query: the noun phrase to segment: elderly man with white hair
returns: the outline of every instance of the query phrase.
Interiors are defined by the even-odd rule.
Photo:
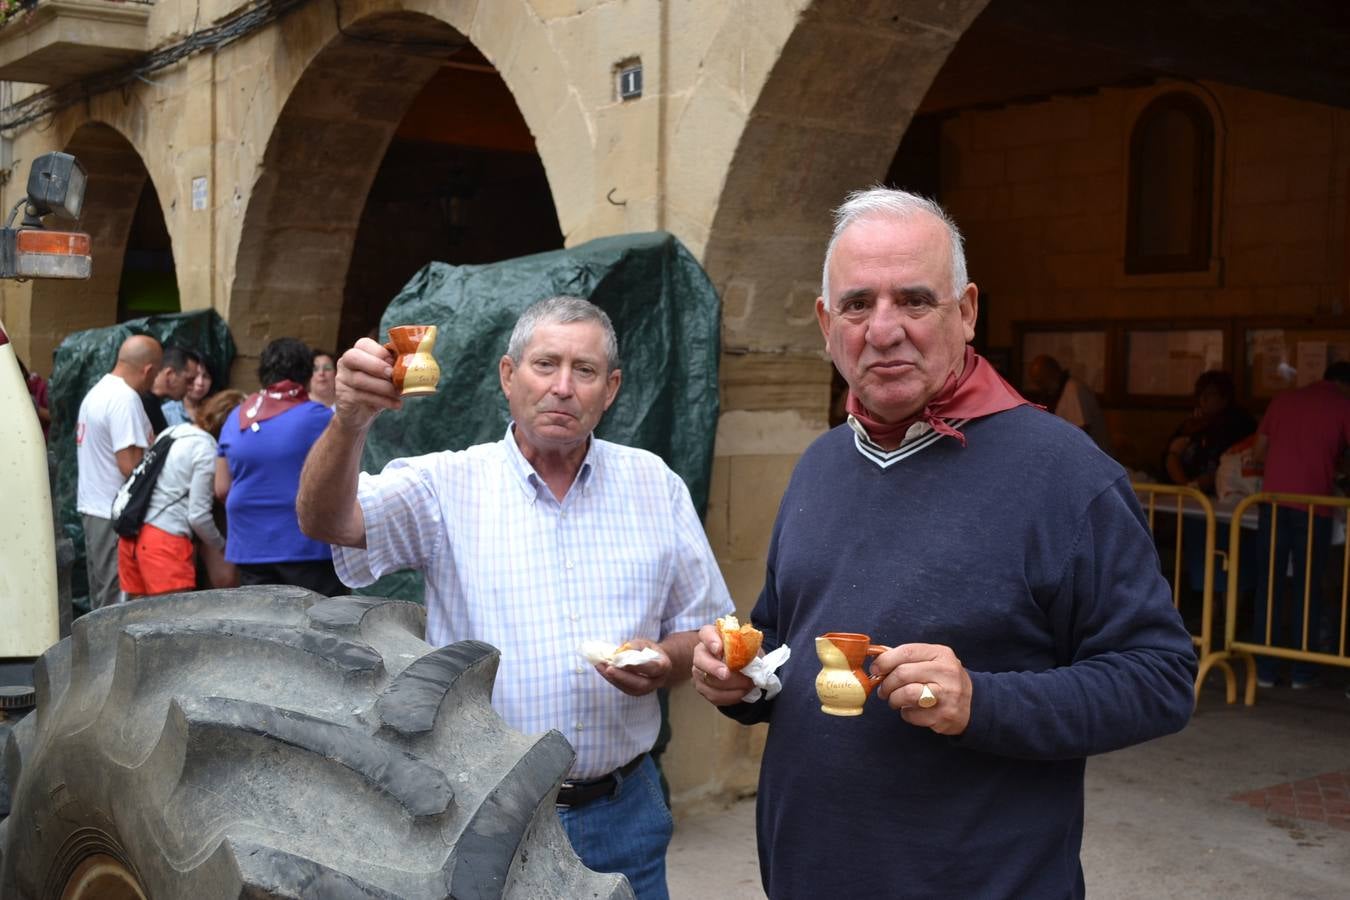
[[[426,574],[427,641],[436,646],[470,638],[490,642],[502,651],[492,704],[512,726],[526,733],[559,729],[576,749],[576,760],[558,796],[559,817],[582,862],[596,871],[625,873],[639,898],[665,898],[665,856],[673,825],[649,754],[660,726],[656,689],[688,677],[698,627],[732,610],[731,600],[683,481],[652,453],[594,438],[593,431],[617,395],[621,381],[617,338],[607,314],[584,299],[557,296],[531,306],[518,320],[497,373],[513,419],[499,442],[392,461],[376,476],[357,472],[366,429],[380,411],[401,407],[388,349],[364,338],[338,360],[336,415],[307,460],[297,505],[304,530],[333,544],[338,573],[349,586],[365,586],[387,572],[411,567]],[[651,650],[654,658],[633,668],[582,664],[576,651],[586,639]]]
[[[786,643],[792,650],[777,697],[743,703],[750,681],[725,667],[716,628],[703,628],[694,658],[695,687],[739,722],[769,724],[757,799],[761,872],[768,897],[1082,897],[1084,885],[1079,856],[1083,823],[1085,757],[1177,731],[1191,715],[1195,659],[1127,476],[1082,430],[1029,404],[971,349],[979,292],[967,279],[960,232],[937,204],[905,192],[875,189],[852,195],[838,211],[816,310],[828,352],[849,387],[848,420],[809,446],[792,477],[772,532],[766,581],[752,616],[768,651]],[[831,632],[857,632],[888,648],[870,665],[879,687],[854,718],[826,715],[816,694],[816,637]]]

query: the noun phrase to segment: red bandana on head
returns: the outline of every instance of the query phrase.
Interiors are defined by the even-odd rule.
[[[964,447],[966,440],[963,434],[942,419],[970,419],[989,415],[1024,405],[1033,405],[1008,384],[984,358],[977,355],[971,347],[966,346],[962,375],[949,375],[944,386],[917,415],[895,424],[880,422],[865,408],[850,389],[846,401],[845,410],[861,423],[872,440],[881,444],[896,444],[902,441],[909,428],[917,422],[924,422],[939,434],[955,437]]]
[[[242,404],[239,417],[239,426],[241,431],[247,430],[253,425],[279,415],[295,406],[308,401],[309,397],[306,387],[292,380],[284,380],[267,386],[264,390],[251,394]]]

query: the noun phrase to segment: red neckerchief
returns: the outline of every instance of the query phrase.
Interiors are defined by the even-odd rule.
[[[966,346],[962,375],[949,375],[944,386],[917,415],[895,424],[880,422],[867,411],[850,389],[846,401],[845,410],[860,422],[873,441],[879,444],[898,444],[912,425],[922,420],[939,434],[954,437],[965,447],[966,440],[963,434],[942,419],[970,419],[1008,410],[1021,405],[1034,405],[1019,394],[984,358],[977,355],[971,347]]]
[[[309,400],[309,396],[305,386],[291,380],[284,380],[267,386],[264,390],[251,394],[241,406],[239,417],[239,426],[241,431],[247,430],[253,424],[267,420],[283,413],[296,406]]]

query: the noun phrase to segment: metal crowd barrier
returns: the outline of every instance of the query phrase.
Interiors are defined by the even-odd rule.
[[[1198,559],[1191,555],[1191,563],[1202,563],[1200,628],[1190,634],[1200,656],[1195,686],[1196,696],[1210,671],[1217,668],[1225,674],[1226,702],[1235,704],[1237,683],[1233,661],[1245,662],[1244,703],[1253,706],[1257,694],[1257,656],[1350,668],[1350,543],[1345,540],[1344,516],[1350,508],[1350,498],[1294,494],[1262,493],[1243,498],[1235,507],[1216,510],[1211,499],[1194,488],[1140,482],[1132,486],[1146,514],[1149,528],[1157,538],[1159,523],[1171,519],[1174,531],[1170,580],[1174,604],[1180,611],[1184,585],[1188,579],[1186,519],[1203,523],[1203,553]],[[1330,540],[1323,572],[1329,570],[1338,547],[1340,554],[1339,628],[1329,643],[1319,645],[1318,620],[1322,585],[1312,572],[1315,543],[1311,540],[1318,508],[1333,510],[1335,534]],[[1277,570],[1276,547],[1280,537],[1277,507],[1296,508],[1307,536],[1298,550],[1304,574],[1302,597],[1289,597],[1277,611],[1274,599],[1288,572]],[[1244,543],[1248,550],[1247,573],[1254,572],[1250,556],[1254,548],[1265,557],[1264,621],[1250,625],[1243,619],[1247,640],[1239,635],[1240,612],[1251,610],[1253,620],[1260,600],[1255,589],[1244,591],[1241,582]],[[1291,612],[1291,604],[1301,603],[1301,627],[1291,641],[1276,643],[1277,615]],[[1225,573],[1220,588],[1225,592],[1224,631],[1220,645],[1215,646],[1215,609],[1216,567]],[[1269,534],[1263,536],[1264,547],[1255,546],[1255,520],[1262,505],[1269,507]],[[1227,524],[1226,549],[1218,549],[1218,525]],[[1247,532],[1254,540],[1243,542],[1244,518]]]
[[[1229,529],[1229,556],[1224,651],[1227,658],[1244,660],[1247,666],[1244,703],[1249,706],[1255,703],[1257,684],[1256,655],[1295,661],[1350,668],[1350,658],[1347,654],[1347,614],[1350,610],[1347,599],[1350,588],[1350,547],[1341,528],[1340,599],[1338,633],[1332,647],[1317,648],[1319,622],[1313,621],[1313,611],[1320,606],[1313,595],[1324,587],[1312,575],[1314,544],[1312,538],[1317,508],[1331,508],[1343,524],[1345,511],[1350,507],[1350,498],[1280,493],[1259,493],[1245,498],[1234,508]],[[1276,588],[1285,578],[1286,572],[1277,572],[1276,548],[1280,518],[1275,514],[1277,506],[1297,508],[1306,519],[1306,536],[1303,542],[1303,597],[1289,600],[1302,603],[1302,627],[1296,636],[1298,647],[1274,643],[1276,609],[1273,601]],[[1243,514],[1263,504],[1270,506],[1270,533],[1268,539],[1264,623],[1256,622],[1261,631],[1253,640],[1240,640],[1237,634],[1238,614],[1238,578],[1241,555]],[[1327,564],[1329,568],[1336,542],[1333,538],[1327,550]],[[1339,526],[1333,517],[1333,530]]]
[[[1173,545],[1174,555],[1171,579],[1174,606],[1180,611],[1185,577],[1185,519],[1191,517],[1204,522],[1202,591],[1200,629],[1190,634],[1199,658],[1195,689],[1197,700],[1201,686],[1211,669],[1217,668],[1224,673],[1227,703],[1236,703],[1237,679],[1230,662],[1230,654],[1221,648],[1216,649],[1214,639],[1214,593],[1217,521],[1213,505],[1209,497],[1200,491],[1190,487],[1137,482],[1133,488],[1146,514],[1149,528],[1156,538],[1159,515],[1172,518],[1175,532]],[[1253,668],[1248,679],[1255,685]]]

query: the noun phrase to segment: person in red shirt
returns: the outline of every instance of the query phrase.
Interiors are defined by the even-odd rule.
[[[1256,462],[1264,461],[1263,491],[1330,496],[1335,491],[1335,478],[1350,440],[1350,362],[1340,361],[1329,366],[1321,381],[1277,395],[1271,402],[1260,425],[1253,453]],[[1254,638],[1257,643],[1266,643],[1266,603],[1269,572],[1293,571],[1292,592],[1281,591],[1280,578],[1272,595],[1271,644],[1302,648],[1305,584],[1311,583],[1308,603],[1309,649],[1317,649],[1321,606],[1321,580],[1330,543],[1332,519],[1330,507],[1316,507],[1311,536],[1305,507],[1280,505],[1274,516],[1276,539],[1274,560],[1269,559],[1271,506],[1260,506],[1259,543],[1264,557],[1259,568]],[[1263,688],[1276,685],[1278,659],[1261,658],[1258,663],[1258,682]],[[1314,666],[1307,663],[1294,664],[1292,688],[1311,687],[1316,681]],[[1306,565],[1308,540],[1312,540],[1311,566]],[[1287,607],[1289,631],[1284,627]],[[1284,639],[1292,632],[1292,642]]]
[[[50,424],[48,382],[35,372],[30,372],[22,360],[16,358],[38,415],[45,439],[49,438]]]

